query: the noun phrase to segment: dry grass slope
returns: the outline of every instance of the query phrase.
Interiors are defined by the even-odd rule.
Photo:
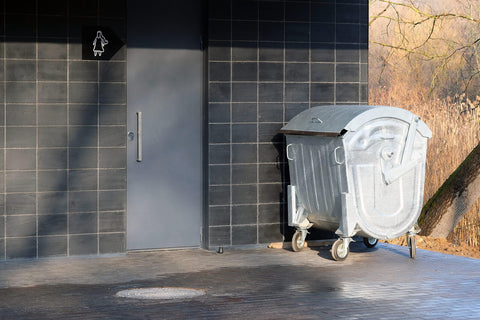
[[[480,2],[470,0],[446,0],[442,1],[428,0],[370,0],[369,93],[369,103],[377,105],[389,105],[407,109],[422,117],[433,132],[433,137],[429,142],[427,156],[425,190],[426,202],[480,141],[480,42]],[[455,247],[468,246],[480,252],[480,202],[477,203],[458,224],[448,239]]]
[[[480,98],[472,102],[463,95],[445,99],[433,99],[423,102],[414,95],[408,95],[409,90],[402,90],[398,86],[394,89],[386,90],[371,88],[370,93],[370,103],[380,105],[391,105],[407,109],[422,117],[434,134],[429,142],[427,156],[425,190],[424,202],[426,202],[480,141]],[[480,201],[474,206],[457,225],[454,231],[447,238],[456,245],[464,244],[475,247],[480,248]]]

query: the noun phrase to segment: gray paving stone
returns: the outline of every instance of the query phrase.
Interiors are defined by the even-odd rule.
[[[9,260],[0,263],[0,312],[2,317],[20,319],[211,319],[441,319],[458,319],[477,318],[480,310],[480,260],[465,258],[418,250],[416,260],[409,259],[408,248],[382,244],[369,251],[358,243],[354,243],[347,261],[341,262],[331,261],[329,247],[308,248],[298,254],[287,250],[259,248],[244,250],[226,250],[223,254],[197,249],[129,253],[125,255],[97,256],[31,260]],[[189,288],[206,290],[206,294],[200,297],[165,301],[121,298],[114,295],[121,290],[158,287]]]

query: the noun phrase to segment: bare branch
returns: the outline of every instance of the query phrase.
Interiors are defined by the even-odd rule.
[[[373,17],[372,16],[369,22],[369,25],[373,25],[371,24],[374,23],[377,19],[383,17],[381,18],[385,18],[381,15],[384,13],[391,7],[391,4],[387,4],[387,5],[377,16]]]
[[[479,14],[480,10],[480,5],[474,5],[467,0],[458,0],[458,6],[452,10],[441,12],[436,12],[424,3],[413,0],[371,0],[370,5],[375,5],[375,10],[371,10],[369,26],[374,30],[381,30],[381,35],[370,37],[370,45],[385,48],[382,54],[381,64],[379,68],[379,80],[385,74],[391,77],[395,74],[408,74],[414,81],[423,81],[423,86],[430,86],[430,92],[434,91],[439,83],[443,86],[447,84],[458,89],[459,85],[466,89],[478,78],[476,86],[480,88],[480,53],[478,49],[480,42],[479,30],[480,24]],[[403,58],[404,64],[398,64]],[[392,70],[390,74],[387,69]],[[428,62],[428,67],[424,64]]]

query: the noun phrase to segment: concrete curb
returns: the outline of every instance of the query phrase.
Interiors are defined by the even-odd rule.
[[[330,239],[326,240],[314,240],[306,241],[305,243],[305,247],[314,247],[329,246],[333,244],[336,240],[334,239]],[[273,242],[275,243],[270,243],[267,248],[278,249],[289,249],[293,248],[291,242]]]

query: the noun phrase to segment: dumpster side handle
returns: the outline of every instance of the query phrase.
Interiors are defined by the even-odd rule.
[[[345,160],[344,150],[343,147],[339,146],[334,149],[334,159],[336,164],[340,165],[344,164]],[[344,152],[340,152],[340,157],[338,152],[340,150]]]
[[[292,144],[288,144],[286,148],[287,159],[291,161],[295,160],[294,159],[291,155],[290,151],[289,153],[290,147],[294,146]]]

